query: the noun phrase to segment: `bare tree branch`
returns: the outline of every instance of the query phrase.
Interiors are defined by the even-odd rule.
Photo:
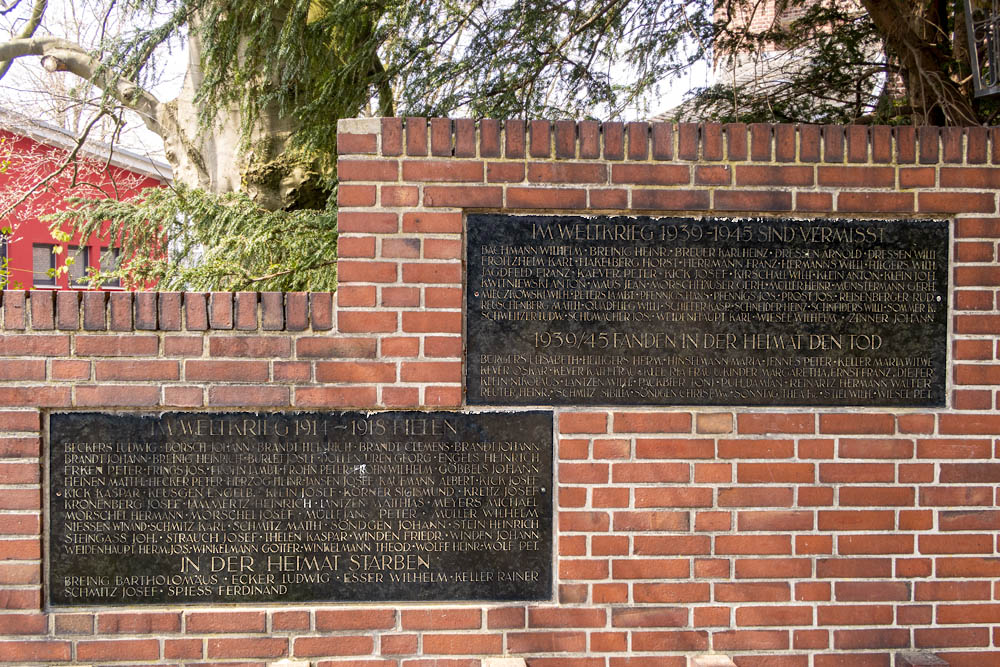
[[[18,38],[27,38],[32,37],[40,24],[49,0],[35,0],[35,1],[29,21],[18,35]],[[7,59],[0,62],[0,80],[4,77],[12,64],[12,60]],[[16,7],[18,3],[13,6]]]
[[[91,81],[97,86],[126,106],[136,111],[150,129],[162,136],[164,129],[161,124],[161,102],[151,93],[132,82],[109,74],[99,61],[86,52],[80,45],[55,37],[16,39],[0,44],[0,60],[7,61],[26,56],[42,56],[42,66],[49,71],[68,71],[83,79]]]

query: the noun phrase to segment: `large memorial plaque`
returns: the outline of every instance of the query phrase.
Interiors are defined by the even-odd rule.
[[[467,400],[468,404],[557,405],[940,406],[945,404],[949,237],[948,222],[931,220],[874,221],[865,220],[715,219],[469,215],[467,219]]]
[[[49,600],[52,605],[229,602],[427,600],[549,600],[552,583],[552,412],[532,411],[476,414],[437,412],[333,413],[176,413],[154,414],[59,413],[50,416]]]

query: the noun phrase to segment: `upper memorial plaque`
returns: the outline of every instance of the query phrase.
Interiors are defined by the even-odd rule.
[[[713,219],[483,215],[467,217],[467,400],[469,404],[552,405],[941,406],[945,404],[949,223],[936,220]]]

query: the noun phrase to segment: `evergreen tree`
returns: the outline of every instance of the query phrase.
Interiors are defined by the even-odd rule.
[[[103,32],[99,44],[82,45],[44,31],[47,0],[0,0],[0,15],[16,28],[0,48],[0,77],[13,59],[37,55],[49,71],[67,71],[103,90],[99,112],[115,118],[123,107],[136,110],[147,127],[163,138],[167,158],[174,170],[174,187],[129,202],[75,200],[71,211],[56,218],[56,225],[69,221],[90,235],[108,218],[123,246],[123,270],[136,286],[155,280],[162,289],[331,289],[335,286],[336,124],[339,118],[374,115],[577,118],[615,118],[654,100],[659,86],[700,59],[714,58],[721,69],[775,49],[795,54],[798,65],[765,92],[740,80],[698,91],[690,104],[701,119],[971,124],[991,121],[995,103],[973,100],[968,79],[961,0],[777,0],[779,18],[761,30],[748,30],[739,19],[765,0],[99,0],[124,28]],[[178,41],[186,41],[187,73],[179,96],[161,101],[151,88],[165,58],[176,57]]]

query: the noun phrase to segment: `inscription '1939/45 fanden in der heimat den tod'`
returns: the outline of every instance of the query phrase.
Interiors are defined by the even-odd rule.
[[[374,413],[181,413],[147,414],[63,413],[50,415],[50,523],[49,596],[52,605],[335,600],[547,600],[551,594],[552,412],[533,411],[497,413],[392,412]]]
[[[467,216],[467,393],[469,404],[848,405],[929,406],[944,405],[947,318],[948,226],[944,220],[903,221],[530,216],[476,214]]]

